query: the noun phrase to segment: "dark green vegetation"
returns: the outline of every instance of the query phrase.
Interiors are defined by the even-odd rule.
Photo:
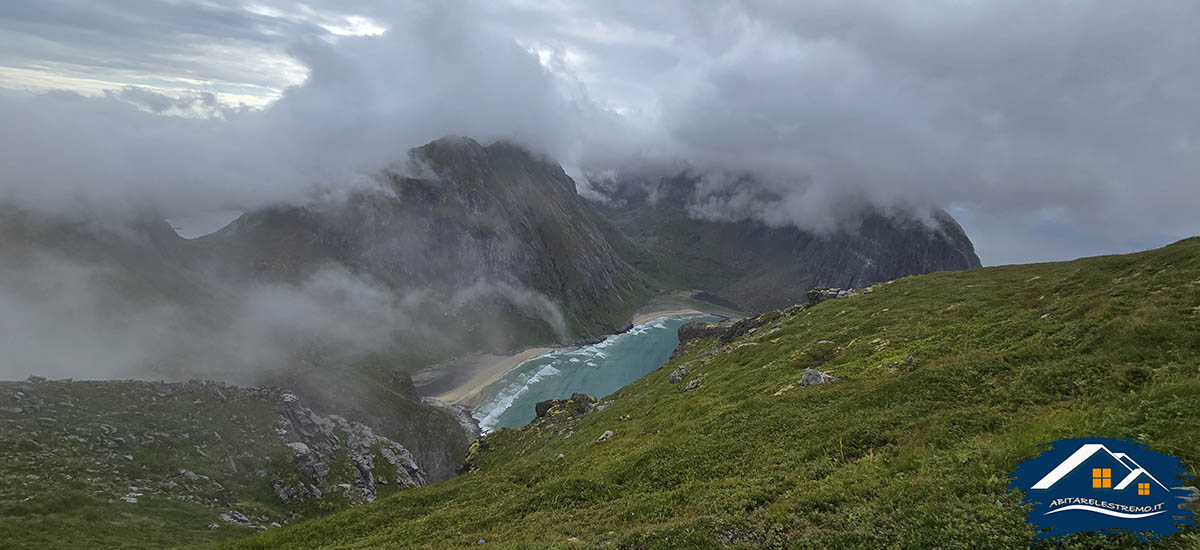
[[[1077,435],[1130,438],[1180,458],[1193,475],[1200,464],[1200,238],[1146,253],[908,277],[852,297],[824,302],[808,310],[778,313],[753,333],[723,345],[714,338],[694,340],[667,365],[614,394],[608,407],[573,420],[540,422],[524,429],[499,431],[483,440],[473,462],[478,470],[445,482],[399,493],[386,500],[229,544],[231,548],[466,548],[484,538],[488,548],[1026,548],[1032,538],[1018,494],[1006,492],[1009,473],[1042,443]],[[1063,548],[1131,548],[1143,546],[1129,538],[1089,535],[1072,538]],[[797,384],[806,366],[839,376],[840,382],[807,388]],[[1200,542],[1194,527],[1152,548],[1195,548]],[[668,384],[668,374],[680,366],[691,370],[683,384]],[[681,390],[694,377],[703,381],[691,392]],[[615,432],[609,440],[596,441],[606,429]]]
[[[246,390],[211,382],[172,384],[130,381],[86,382],[36,381],[0,383],[0,540],[0,548],[167,548],[191,546],[247,536],[252,529],[312,517],[347,507],[363,498],[350,489],[360,475],[342,444],[320,480],[298,465],[295,451],[285,444],[284,434],[296,428],[286,418],[288,407],[279,390]],[[375,458],[373,494],[384,495],[402,488],[409,480],[401,480],[381,457]],[[324,488],[321,494],[280,500],[276,487],[285,487],[295,495],[316,485]],[[328,431],[344,441],[353,436],[336,425]],[[322,436],[296,436],[311,445],[322,443]]]
[[[881,214],[864,207],[829,214],[845,224],[820,234],[790,226],[770,227],[757,220],[703,220],[688,209],[705,202],[698,176],[685,173],[655,181],[630,180],[597,185],[610,201],[596,206],[633,243],[624,253],[636,267],[669,288],[697,288],[737,303],[736,309],[759,311],[779,309],[804,301],[805,292],[816,287],[854,288],[915,274],[980,267],[971,242],[956,221],[943,211],[932,212],[930,224],[904,213]]]
[[[242,458],[242,468],[235,474],[226,459],[244,452],[252,453],[260,463],[266,458],[288,465],[291,452],[273,432],[278,417],[267,401],[239,394],[222,403],[208,387],[170,388],[163,394],[155,384],[136,382],[46,382],[36,383],[7,382],[0,385],[0,399],[5,406],[0,415],[0,519],[0,548],[171,547],[184,540],[198,543],[248,535],[251,529],[221,523],[219,514],[240,503],[280,519],[285,514],[267,483],[255,478],[255,468]],[[205,475],[208,479],[186,479],[179,470]],[[137,503],[122,502],[120,498],[127,495]],[[196,401],[210,405],[201,410]],[[222,525],[217,529],[207,529],[213,523]]]

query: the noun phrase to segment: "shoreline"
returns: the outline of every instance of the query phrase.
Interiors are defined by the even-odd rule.
[[[743,317],[744,313],[721,306],[693,298],[686,292],[676,292],[669,294],[659,295],[633,313],[628,320],[629,325],[636,325],[660,317],[678,315],[707,315],[729,319],[737,319]]]
[[[661,318],[666,317],[692,315],[692,316],[713,315],[713,314],[688,307],[676,307],[673,309],[662,309],[636,313],[629,322],[632,325],[638,325]]]
[[[443,391],[425,396],[443,403],[473,409],[472,401],[482,390],[498,381],[511,372],[530,360],[553,351],[558,348],[546,347],[530,347],[512,355],[505,356],[495,355],[478,355],[465,358],[458,364],[441,368],[432,373],[434,379],[452,377],[466,373],[466,379],[458,383],[451,382],[452,387]]]
[[[423,397],[448,405],[473,410],[476,399],[482,391],[530,360],[563,347],[536,346],[524,349],[514,355],[475,355],[462,357],[443,367],[424,371],[414,376],[414,381]],[[691,305],[681,300],[662,300],[647,304],[632,314],[628,322],[629,326],[642,324],[664,317],[692,315],[709,315],[729,319],[734,312],[717,306],[703,307],[708,304]],[[421,388],[444,386],[427,393]],[[613,336],[619,333],[604,336]]]

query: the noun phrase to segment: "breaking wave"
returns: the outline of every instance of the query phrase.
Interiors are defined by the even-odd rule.
[[[526,361],[480,394],[484,397],[473,413],[485,432],[499,427],[523,425],[534,417],[534,404],[541,400],[564,397],[578,391],[602,398],[665,363],[677,344],[677,330],[683,323],[700,318],[715,319],[704,315],[678,315],[658,318],[636,325],[624,333],[610,336],[601,342],[584,346],[561,348]]]

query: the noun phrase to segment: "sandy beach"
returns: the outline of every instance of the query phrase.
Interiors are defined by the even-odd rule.
[[[688,315],[706,315],[706,313],[692,308],[677,308],[668,308],[653,310],[640,311],[633,316],[630,323],[636,325],[644,323],[648,321],[662,317]]]
[[[475,405],[473,399],[484,389],[499,380],[526,361],[555,350],[549,347],[534,347],[509,356],[491,355],[481,355],[461,358],[454,363],[435,370],[427,371],[414,375],[414,381],[423,395],[446,404],[460,405],[469,408]],[[704,315],[705,312],[676,305],[665,305],[646,308],[634,314],[630,322],[636,325],[662,317],[682,315]]]
[[[680,291],[655,297],[649,303],[638,310],[629,319],[630,324],[638,325],[659,317],[686,315],[711,315],[726,318],[741,318],[742,313],[717,305],[698,300],[690,296],[691,292]]]
[[[420,394],[444,403],[470,408],[475,405],[474,400],[483,389],[496,382],[526,361],[555,350],[550,347],[533,347],[510,356],[490,355],[477,355],[460,358],[437,369],[425,371],[412,376]],[[728,312],[706,311],[668,300],[648,305],[637,311],[630,319],[631,324],[637,325],[662,317],[688,315],[712,315],[727,316]]]
[[[427,396],[445,403],[470,407],[472,399],[478,395],[483,389],[499,380],[505,375],[528,360],[547,353],[555,349],[547,347],[528,348],[512,356],[482,355],[465,359],[460,363],[431,373],[434,378],[445,378],[451,387]]]

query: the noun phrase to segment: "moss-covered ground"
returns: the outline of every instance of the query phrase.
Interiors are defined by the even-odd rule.
[[[481,539],[491,548],[1027,548],[1034,539],[1019,494],[1006,490],[1015,465],[1037,454],[1038,444],[1080,435],[1129,438],[1180,458],[1193,475],[1200,469],[1200,239],[1189,239],[1159,250],[1059,263],[1000,267],[905,278],[860,294],[784,315],[729,345],[712,339],[692,341],[678,358],[611,396],[612,403],[565,426],[552,424],[495,432],[484,441],[472,473],[360,507],[231,543],[229,548],[474,548]],[[1091,534],[1053,543],[1056,548],[1145,548],[1131,538]],[[1200,548],[1200,535],[1193,528],[1154,543],[1153,548]],[[839,383],[808,387],[796,384],[806,366],[840,377]],[[668,373],[684,365],[703,382],[692,392],[667,382]],[[608,429],[616,435],[605,441],[596,441]]]

